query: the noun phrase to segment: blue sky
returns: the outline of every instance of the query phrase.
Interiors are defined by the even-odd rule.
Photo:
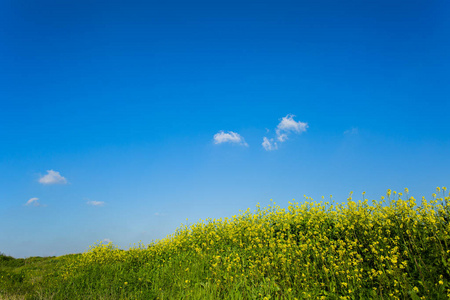
[[[399,191],[407,187],[415,198],[430,197],[437,186],[450,186],[450,17],[449,1],[166,1],[4,1],[0,3],[0,166],[0,251],[16,257],[59,255],[84,251],[98,240],[110,240],[125,250],[130,244],[163,238],[188,220],[192,223],[202,219],[232,216],[259,203],[263,206],[270,204],[270,198],[283,207],[293,199],[303,202],[305,194],[315,199],[332,194],[336,202],[345,202],[351,190],[356,200],[364,190],[368,199],[379,199],[388,188]]]

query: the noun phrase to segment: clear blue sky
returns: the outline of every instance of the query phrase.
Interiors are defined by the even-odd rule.
[[[437,186],[450,186],[450,1],[443,1],[171,1],[62,1],[0,0],[0,251],[16,257],[57,255],[82,252],[98,240],[110,240],[123,249],[138,242],[148,243],[172,233],[182,223],[234,215],[257,204],[268,205],[271,199],[284,207],[292,198],[302,202],[304,193],[316,199],[333,194],[336,202],[346,201],[349,192],[354,190],[354,199],[360,199],[364,190],[368,199],[379,199],[389,188],[401,192],[406,186],[416,198],[431,196]]]

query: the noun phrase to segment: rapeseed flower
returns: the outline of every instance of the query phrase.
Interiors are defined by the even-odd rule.
[[[204,280],[224,293],[240,284],[249,285],[261,292],[262,297],[278,298],[287,293],[294,296],[320,299],[323,295],[314,291],[325,291],[335,298],[350,299],[355,297],[356,291],[367,291],[366,298],[372,298],[376,295],[387,295],[394,299],[404,298],[410,291],[409,279],[420,278],[422,273],[428,274],[433,286],[444,286],[444,279],[436,277],[441,273],[432,272],[422,260],[430,260],[421,253],[433,253],[440,259],[436,262],[443,268],[449,258],[450,228],[442,223],[435,211],[438,205],[423,198],[421,206],[416,207],[415,199],[401,200],[402,194],[388,189],[387,197],[398,194],[398,198],[386,202],[373,200],[371,206],[363,193],[363,201],[353,202],[351,191],[346,205],[316,203],[309,197],[302,203],[291,201],[285,210],[274,203],[265,208],[258,207],[253,214],[249,209],[229,218],[209,219],[188,226],[184,225],[172,235],[146,246],[141,245],[124,252],[111,244],[99,244],[94,246],[69,268],[69,272],[64,275],[66,281],[76,276],[77,271],[95,264],[131,264],[134,270],[145,270],[162,278],[172,278],[175,273],[179,286],[185,288],[204,284]],[[148,282],[143,271],[133,279],[124,276],[125,284],[131,286]],[[423,286],[422,295],[427,294],[427,288]],[[415,283],[414,292],[420,291]],[[442,207],[442,217],[447,213]],[[404,189],[407,196],[410,190]]]

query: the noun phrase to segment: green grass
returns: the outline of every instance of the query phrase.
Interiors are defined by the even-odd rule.
[[[449,197],[442,193],[442,198],[435,197],[428,203],[424,198],[418,207],[414,198],[401,199],[402,194],[389,191],[387,201],[373,201],[371,206],[365,199],[356,203],[349,197],[346,205],[335,205],[331,203],[317,203],[308,197],[304,203],[291,203],[287,209],[274,205],[252,212],[248,211],[225,219],[201,221],[191,226],[182,226],[172,235],[148,245],[138,245],[126,251],[119,249],[112,244],[96,244],[83,254],[55,257],[16,259],[0,254],[0,299],[448,299],[450,294],[450,213]]]
[[[53,280],[57,279],[62,268],[66,266],[68,260],[73,259],[81,254],[56,257],[31,257],[24,259],[17,259],[0,253],[0,299],[27,299],[36,298],[35,296],[42,294],[43,289]]]

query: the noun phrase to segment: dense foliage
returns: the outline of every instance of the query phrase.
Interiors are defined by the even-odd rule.
[[[286,210],[274,204],[262,209],[258,207],[253,213],[248,210],[230,218],[202,221],[190,226],[182,226],[171,236],[146,246],[141,244],[126,251],[119,249],[112,244],[96,244],[83,254],[42,259],[34,262],[29,259],[17,260],[0,255],[0,295],[23,296],[34,299],[283,299],[450,299],[450,229],[449,220],[450,204],[445,188],[439,189],[430,202],[423,198],[419,207],[405,188],[405,195],[388,190],[386,200],[368,202],[367,198],[354,202],[350,193],[346,205],[336,205],[331,201],[318,203],[307,197],[304,203],[290,203]],[[45,262],[45,272],[39,272],[39,264]]]

